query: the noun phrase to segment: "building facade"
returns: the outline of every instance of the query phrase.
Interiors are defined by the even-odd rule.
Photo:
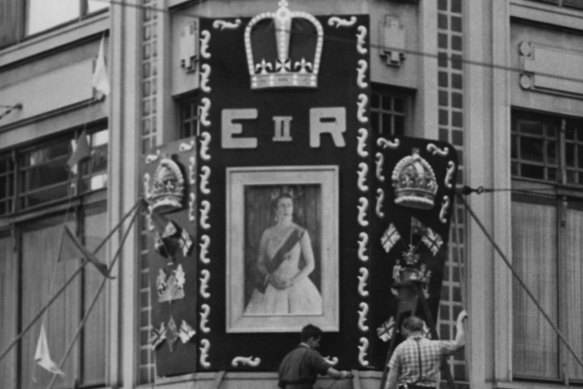
[[[211,23],[219,20],[226,31],[240,21],[241,41],[245,25],[257,15],[276,11],[282,4],[275,1],[169,0],[118,1],[76,0],[64,1],[4,0],[0,2],[0,302],[0,381],[3,388],[68,387],[268,388],[276,385],[276,372],[251,360],[230,366],[202,358],[205,348],[227,355],[230,347],[220,339],[238,339],[206,335],[224,329],[232,304],[226,299],[227,275],[242,269],[206,266],[203,214],[208,201],[212,224],[226,231],[237,221],[233,207],[216,214],[214,198],[224,196],[225,183],[219,183],[220,195],[213,193],[217,168],[224,169],[220,149],[210,149],[212,163],[205,159],[205,139],[230,130],[231,143],[223,141],[223,149],[236,148],[251,138],[238,127],[270,105],[268,96],[255,112],[237,112],[225,119],[224,110],[248,107],[233,85],[233,97],[213,74],[230,74],[207,57],[205,31],[224,31]],[[449,142],[457,152],[457,186],[478,189],[453,205],[447,260],[443,276],[437,331],[443,339],[454,336],[455,319],[462,307],[469,311],[466,349],[447,360],[455,382],[469,388],[558,388],[583,384],[583,367],[574,355],[583,354],[581,245],[583,160],[583,8],[579,0],[430,0],[321,1],[289,0],[289,8],[323,21],[323,51],[338,44],[338,67],[321,68],[319,85],[343,85],[342,64],[365,59],[361,88],[366,91],[367,123],[357,125],[366,129],[371,144],[382,138],[416,137]],[[151,196],[151,187],[143,183],[148,161],[181,144],[192,145],[198,169],[190,183],[196,206],[189,208],[193,249],[185,254],[198,264],[185,280],[197,296],[185,316],[197,333],[172,349],[153,345],[159,323],[153,236],[147,212],[131,213],[140,198]],[[284,158],[299,157],[302,165],[327,165],[340,170],[340,183],[325,193],[342,201],[358,196],[341,186],[360,165],[347,154],[319,161],[327,146],[322,139],[322,152],[274,155],[264,165],[286,165]],[[338,366],[358,370],[358,379],[336,383],[339,387],[379,387],[383,367],[364,364],[359,343],[349,341],[336,357]],[[98,258],[111,265],[111,280],[69,255],[63,237],[63,224]],[[50,354],[66,374],[55,378],[34,362],[41,322],[46,329]],[[93,89],[92,78],[102,41],[111,91],[105,97]],[[287,330],[270,339],[261,329],[243,341],[286,347],[298,341],[297,331]],[[366,27],[367,36],[360,47],[356,36],[333,35],[333,18]],[[307,107],[344,106],[349,117],[359,106],[336,102],[354,92],[338,90]],[[342,264],[333,279],[342,281],[334,298],[349,301],[356,292]],[[290,127],[302,120],[325,127],[326,120],[287,119],[285,110],[278,114],[279,141],[285,142]],[[89,156],[73,166],[67,163],[83,135],[87,141]],[[210,288],[210,317],[204,313],[204,278],[223,280]],[[327,331],[335,339],[350,338],[345,323]],[[238,169],[254,165],[243,157],[231,170],[236,188]],[[205,98],[224,112],[206,118]],[[343,246],[343,219],[337,219],[339,235],[332,252]],[[213,247],[215,235],[208,260],[220,263],[225,254]],[[233,126],[204,128],[215,117]],[[209,168],[211,194],[200,184]],[[161,349],[173,362],[161,367]],[[498,247],[498,252],[472,215],[478,220]],[[339,305],[338,316],[355,315]],[[208,53],[229,56],[211,45]],[[323,343],[323,355],[333,346]],[[58,299],[50,299],[66,285]],[[372,155],[367,168],[374,171]],[[242,357],[254,356],[238,349]],[[320,388],[332,384],[323,379]]]

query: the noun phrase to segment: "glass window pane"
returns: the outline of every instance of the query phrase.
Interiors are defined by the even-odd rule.
[[[557,173],[557,169],[554,169],[550,168],[548,169],[547,170],[547,175],[548,175],[547,179],[550,181],[556,181],[558,180]]]
[[[536,204],[512,202],[512,243],[513,265],[527,286],[535,295],[538,301],[550,316],[553,322],[557,322],[557,257],[556,211],[555,207]],[[558,378],[558,338],[519,283],[513,280],[513,366],[516,376]]]
[[[543,135],[543,124],[539,122],[535,121],[519,120],[518,123],[518,127],[520,132],[524,134],[541,135]]]
[[[557,143],[555,142],[548,142],[547,145],[547,163],[554,165],[558,164],[557,163]]]
[[[570,344],[577,355],[583,355],[583,332],[580,325],[575,324],[583,321],[583,304],[580,303],[583,299],[583,264],[582,256],[583,250],[583,241],[581,237],[583,233],[583,213],[581,210],[567,209],[566,218],[567,228],[563,229],[565,234],[566,242],[565,258],[564,262],[565,266],[562,269],[565,282],[564,285],[564,292],[566,308],[564,314],[566,315],[560,319],[565,327],[564,331],[566,338],[570,340]],[[578,380],[583,379],[583,369],[573,358],[569,358],[565,361],[568,365],[567,370],[572,377]]]
[[[525,160],[543,162],[543,147],[544,141],[541,139],[532,138],[523,136],[520,140],[520,147],[521,153],[520,158]]]
[[[29,323],[32,319],[47,302],[49,297],[54,293],[58,285],[62,285],[80,265],[78,260],[65,260],[58,263],[58,271],[54,271],[59,249],[58,243],[62,235],[64,218],[61,214],[50,221],[45,219],[40,223],[36,222],[30,226],[31,230],[23,231],[21,248],[22,288],[22,300],[20,306],[23,323]],[[72,283],[56,301],[46,313],[45,321],[47,340],[51,355],[58,363],[72,339],[79,325],[79,286],[80,278],[76,277]],[[21,350],[22,388],[33,388],[48,387],[52,374],[30,362],[34,360],[35,347],[40,328],[38,324],[33,327],[30,336],[23,337]],[[75,385],[77,358],[68,358],[63,367],[65,376],[59,378],[59,387],[71,387]],[[77,344],[73,349],[72,355],[76,355],[80,351]],[[74,225],[69,224],[69,228],[75,231]]]
[[[5,350],[8,345],[12,342],[17,333],[17,307],[19,306],[17,292],[17,268],[18,266],[17,257],[13,249],[14,245],[13,238],[8,235],[2,235],[0,238],[0,326],[0,350]],[[0,362],[0,387],[5,388],[15,388],[17,372],[16,367],[17,349],[15,346]]]
[[[378,93],[372,93],[371,106],[371,107],[378,108],[380,105],[380,98]]]
[[[521,176],[527,178],[539,179],[543,179],[545,178],[544,173],[544,168],[541,166],[522,164],[521,167],[522,167],[521,172]]]
[[[566,164],[566,165],[570,167],[574,167],[575,166],[574,155],[575,157],[574,149],[574,145],[570,143],[567,143],[565,148],[566,154],[565,158]]]
[[[27,5],[27,24],[26,33],[28,35],[43,31],[58,25],[75,19],[80,16],[80,0],[28,0]]]
[[[106,298],[105,293],[101,292],[99,296],[96,304],[91,312],[90,320],[88,320],[85,326],[85,333],[90,335],[83,338],[84,343],[83,352],[83,372],[82,376],[84,385],[99,385],[105,383],[105,352],[106,344],[103,340],[106,336],[106,320],[107,316],[106,305]],[[106,214],[102,212],[92,215],[87,216],[85,220],[85,245],[90,252],[93,252],[107,234],[106,226],[107,226]],[[85,279],[84,292],[85,305],[87,308],[94,298],[104,277],[92,266],[85,267]],[[106,250],[102,249],[95,254],[97,258],[106,263]]]

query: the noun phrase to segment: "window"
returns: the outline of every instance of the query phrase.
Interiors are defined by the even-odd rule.
[[[49,300],[81,266],[78,255],[67,255],[66,245],[60,245],[65,224],[74,232],[89,251],[93,251],[107,234],[107,227],[105,192],[94,192],[105,187],[107,180],[108,131],[104,123],[86,127],[90,156],[71,169],[67,168],[67,161],[82,129],[78,129],[37,144],[0,153],[0,213],[5,227],[0,227],[0,350],[5,350],[19,332],[27,326]],[[51,358],[59,364],[77,331],[82,318],[86,313],[104,277],[91,265],[84,267],[65,291],[44,314],[42,320],[45,324]],[[58,378],[55,387],[78,387],[101,386],[105,383],[106,312],[105,295],[100,294],[88,320],[63,367],[66,376]],[[46,388],[52,376],[33,362],[41,323],[37,322],[0,363],[0,388]],[[60,200],[71,199],[72,195],[84,197],[80,205],[67,204],[65,211]],[[105,250],[99,250],[95,255],[104,262]]]
[[[0,326],[3,330],[0,339],[0,347],[3,351],[13,340],[19,331],[29,324],[47,302],[81,266],[81,261],[65,255],[61,261],[57,261],[60,247],[59,243],[65,222],[73,232],[77,229],[83,232],[80,239],[91,252],[106,235],[106,224],[105,202],[99,202],[76,209],[15,224],[11,233],[0,233],[0,273],[2,298],[0,304]],[[40,321],[44,322],[51,357],[56,363],[60,362],[78,330],[79,325],[98,289],[103,276],[93,267],[88,264],[50,307],[43,316],[17,344],[0,364],[0,388],[45,388],[53,376],[33,362],[40,329]],[[85,327],[63,366],[65,376],[57,380],[55,387],[79,387],[105,384],[105,355],[106,317],[105,295],[101,293]],[[96,256],[104,261],[104,250],[100,250]]]
[[[410,114],[407,110],[410,98],[404,94],[387,87],[383,87],[379,85],[375,85],[372,89],[371,96],[371,104],[370,108],[371,124],[372,131],[378,136],[388,137],[404,135],[406,130],[406,115]]]
[[[107,160],[109,131],[103,123],[89,128],[87,137],[90,153],[89,158],[83,160],[71,170],[68,166],[67,162],[77,142],[77,136],[81,133],[80,129],[50,140],[28,147],[0,154],[0,215],[5,215],[15,211],[20,211],[65,198],[73,194],[81,194],[100,189],[105,188],[107,183]],[[79,167],[80,174],[76,174]]]
[[[197,96],[190,96],[184,99],[179,102],[180,118],[180,131],[179,138],[185,138],[195,136],[197,132],[198,118],[199,100]]]
[[[511,169],[515,193],[512,198],[512,244],[513,264],[524,281],[553,321],[557,323],[576,353],[583,353],[583,330],[579,324],[583,319],[583,287],[583,242],[580,237],[583,233],[583,120],[517,111],[513,111],[512,118]],[[583,382],[583,370],[559,341],[558,337],[516,280],[513,286],[513,369],[515,378],[557,380],[567,376],[573,382]]]
[[[25,37],[39,33],[67,23],[82,19],[99,11],[109,8],[109,2],[102,0],[4,0],[0,2],[0,47],[7,46],[19,42]]]

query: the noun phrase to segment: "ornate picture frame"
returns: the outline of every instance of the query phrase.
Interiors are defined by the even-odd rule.
[[[235,167],[226,169],[227,252],[226,263],[226,333],[266,333],[296,332],[309,322],[329,332],[339,331],[339,197],[338,166],[301,166],[285,167]],[[291,222],[282,234],[277,221],[284,211],[278,211],[278,203],[293,207]],[[258,266],[259,262],[267,265],[268,271],[265,266]]]

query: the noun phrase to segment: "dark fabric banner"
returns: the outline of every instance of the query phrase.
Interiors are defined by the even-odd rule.
[[[320,352],[340,369],[367,365],[366,354],[371,329],[362,323],[364,297],[357,292],[359,268],[367,265],[359,258],[359,235],[368,229],[370,214],[370,173],[368,169],[372,156],[369,123],[369,23],[367,15],[315,16],[282,7],[276,12],[266,12],[253,18],[201,20],[200,85],[201,89],[199,169],[199,244],[198,277],[201,282],[197,308],[199,317],[197,366],[200,371],[232,370],[275,371],[285,354],[298,344],[300,329],[310,322],[326,331]]]
[[[145,198],[149,205],[148,215],[145,221],[147,230],[145,237],[148,244],[148,255],[149,279],[151,287],[152,327],[149,343],[154,352],[156,360],[156,371],[158,376],[167,376],[191,373],[196,370],[197,349],[195,336],[197,323],[196,307],[198,292],[196,249],[196,149],[194,137],[166,144],[143,157],[144,185]]]
[[[454,203],[457,168],[457,157],[455,149],[448,143],[424,139],[403,137],[396,139],[379,138],[376,143],[375,162],[375,206],[371,248],[374,260],[372,264],[371,292],[374,296],[371,308],[371,323],[378,333],[373,341],[372,356],[375,365],[383,367],[391,345],[396,346],[401,339],[397,331],[403,319],[410,314],[416,314],[425,320],[429,329],[437,318],[444,267],[448,252],[450,221]]]

